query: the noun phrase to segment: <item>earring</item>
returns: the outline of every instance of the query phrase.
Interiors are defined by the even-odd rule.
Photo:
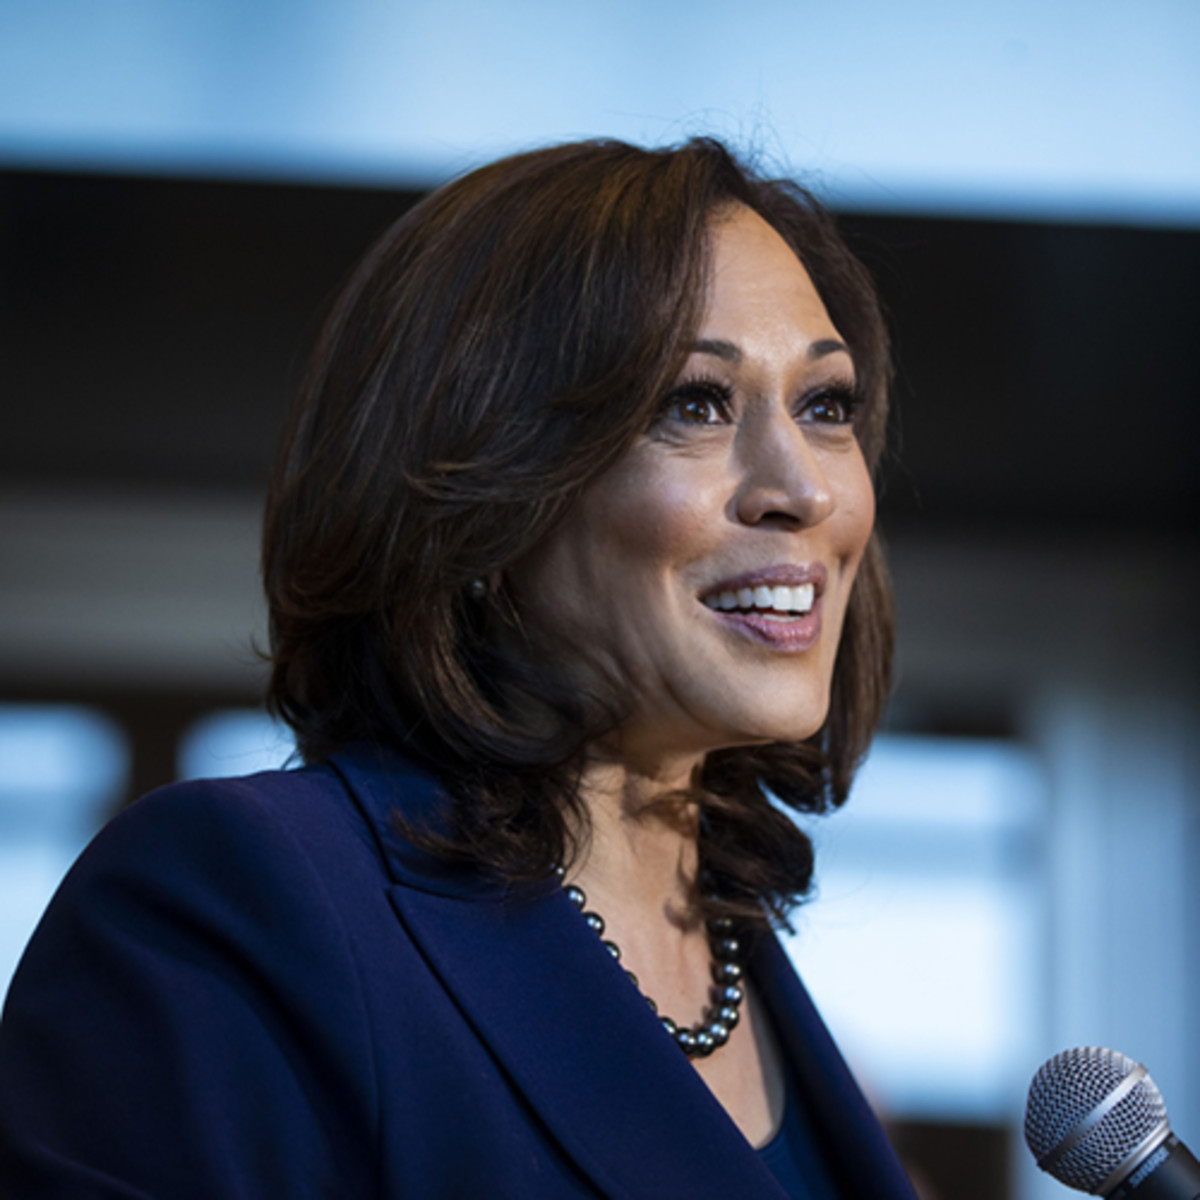
[[[468,593],[471,599],[478,601],[483,600],[488,595],[488,586],[487,581],[481,577],[473,580],[470,584],[468,589]]]

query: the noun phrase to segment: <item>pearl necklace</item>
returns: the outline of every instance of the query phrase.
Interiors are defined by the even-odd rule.
[[[736,960],[741,952],[740,942],[733,935],[733,923],[729,917],[716,917],[707,922],[708,942],[713,959],[712,972],[714,984],[711,995],[712,1001],[701,1022],[691,1027],[681,1027],[668,1016],[658,1014],[657,1006],[651,998],[642,994],[678,1047],[689,1057],[706,1057],[727,1041],[740,1016],[739,1008],[744,998],[743,969]],[[580,912],[586,924],[595,932],[614,959],[620,961],[621,949],[612,941],[604,938],[605,922],[597,912],[586,910],[587,898],[582,889],[575,884],[563,885],[567,897]],[[635,975],[626,968],[625,973],[634,986],[641,990]]]

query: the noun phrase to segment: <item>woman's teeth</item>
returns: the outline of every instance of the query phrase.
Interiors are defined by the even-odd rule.
[[[703,602],[711,609],[729,611],[736,610],[807,614],[814,604],[814,585],[810,583],[796,587],[780,586],[761,586],[717,593],[705,597]]]

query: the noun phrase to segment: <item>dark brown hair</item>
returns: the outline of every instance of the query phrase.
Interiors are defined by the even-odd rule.
[[[433,767],[454,802],[446,830],[406,830],[438,854],[470,859],[512,880],[535,878],[572,856],[586,822],[577,790],[584,746],[621,719],[611,698],[578,695],[551,657],[518,652],[521,614],[503,585],[474,598],[472,581],[493,578],[548,535],[579,494],[643,435],[680,370],[699,324],[713,217],[736,203],[755,209],[784,237],[803,262],[852,355],[864,402],[855,429],[872,470],[882,451],[890,370],[886,333],[872,283],[813,197],[793,183],[760,179],[713,139],[695,139],[676,149],[650,151],[610,140],[568,144],[508,158],[479,169],[430,194],[400,219],[367,254],[338,298],[318,342],[273,474],[264,527],[264,574],[271,628],[270,705],[294,727],[305,761],[320,761],[346,742],[389,743]],[[726,911],[761,917],[763,903],[779,917],[810,886],[810,841],[764,796],[763,788],[798,811],[821,812],[842,802],[886,701],[892,641],[890,590],[880,549],[873,536],[854,585],[835,666],[829,715],[821,731],[803,743],[732,749],[709,754],[701,781],[702,857]]]

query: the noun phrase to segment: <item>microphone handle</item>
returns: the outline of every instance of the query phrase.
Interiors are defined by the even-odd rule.
[[[1106,1200],[1200,1200],[1200,1164],[1183,1143],[1173,1133],[1106,1196]]]

